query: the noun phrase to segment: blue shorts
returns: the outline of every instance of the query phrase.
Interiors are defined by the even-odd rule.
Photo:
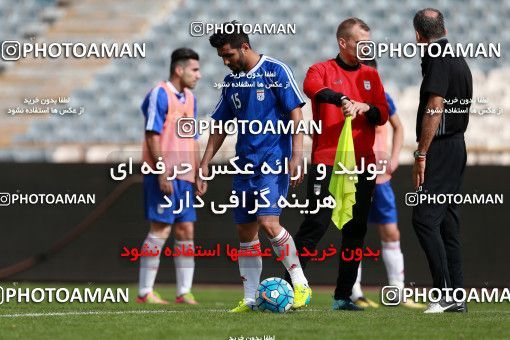
[[[165,194],[160,189],[157,175],[144,175],[144,196],[145,218],[150,221],[171,224],[182,222],[192,222],[196,221],[196,213],[193,207],[194,199],[194,195],[193,184],[187,181],[176,179],[172,181],[174,191],[171,195],[167,195],[171,202],[171,206],[165,208],[160,205],[168,205],[168,201],[164,198]],[[186,192],[189,196],[190,207],[184,206],[181,212],[174,214],[174,211],[180,210],[180,199],[185,206],[186,204]]]
[[[369,215],[368,218],[368,223],[382,224],[393,223],[397,223],[397,212],[395,202],[395,196],[389,180],[388,181],[380,184],[376,184],[373,197]]]
[[[236,192],[235,195],[239,197],[239,202],[242,202],[242,196],[244,191],[246,194],[246,203],[245,208],[241,206],[234,208],[234,218],[236,224],[241,224],[250,223],[256,221],[258,216],[266,216],[264,215],[279,216],[281,213],[281,209],[278,205],[278,201],[281,196],[287,197],[289,185],[289,175],[285,174],[269,174],[267,175],[259,175],[246,179],[240,176],[235,176],[233,182],[233,188]],[[248,213],[255,208],[255,199],[258,199],[259,204],[265,204],[264,200],[258,195],[253,194],[256,190],[259,194],[262,190],[269,190],[265,196],[271,206],[265,208],[259,207],[256,212]]]

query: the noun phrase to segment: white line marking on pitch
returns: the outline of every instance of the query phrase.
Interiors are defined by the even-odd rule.
[[[178,313],[189,312],[193,310],[128,310],[126,311],[80,311],[58,312],[34,313],[1,314],[0,313],[0,318],[34,317],[58,316],[89,315],[112,315],[135,314],[153,314],[174,313]],[[229,311],[226,309],[203,309],[199,312],[222,312],[226,313]],[[311,312],[324,311],[317,309],[308,309],[304,310],[298,311],[298,313],[305,312]]]
[[[57,316],[82,315],[112,315],[135,314],[151,314],[172,313],[176,313],[184,311],[170,310],[133,310],[131,311],[81,311],[59,312],[35,313],[28,313],[8,314],[0,315],[0,318],[32,317]]]
[[[179,311],[163,310],[139,310],[137,311],[86,311],[78,312],[80,311],[60,312],[34,313],[28,313],[8,314],[0,315],[0,317],[5,318],[28,317],[56,316],[81,315],[115,315],[120,314],[118,315],[125,314],[147,314],[168,313],[177,312]]]
[[[33,313],[2,314],[0,314],[0,318],[36,317],[61,316],[69,316],[92,315],[112,315],[135,314],[154,314],[177,313],[189,312],[193,310],[128,310],[126,311],[81,311],[59,312]],[[488,311],[473,311],[469,314],[488,313],[501,314],[505,314],[510,313],[510,311],[486,310]],[[330,310],[314,309],[303,309],[305,310],[296,311],[293,313],[314,312],[329,312],[333,313],[334,311]],[[199,312],[220,312],[227,313],[228,310],[222,309],[204,309]]]

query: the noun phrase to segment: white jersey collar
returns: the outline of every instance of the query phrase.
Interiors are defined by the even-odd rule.
[[[257,63],[251,70],[246,73],[248,75],[250,75],[256,71],[262,64],[265,61],[266,57],[265,55],[261,55],[261,57],[259,61]]]

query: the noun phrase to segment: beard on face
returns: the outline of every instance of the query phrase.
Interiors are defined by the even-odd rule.
[[[234,74],[238,74],[244,72],[246,68],[246,59],[244,55],[240,52],[239,51],[240,55],[239,59],[235,66],[229,66],[230,68]]]

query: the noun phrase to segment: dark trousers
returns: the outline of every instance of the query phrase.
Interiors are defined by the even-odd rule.
[[[342,240],[341,249],[338,253],[340,260],[336,287],[335,292],[335,299],[345,299],[349,298],[352,292],[352,287],[356,280],[359,261],[342,261],[341,252],[345,249],[353,250],[364,246],[364,240],[367,230],[367,221],[373,193],[375,186],[375,180],[368,181],[366,173],[358,176],[358,182],[356,185],[356,202],[353,208],[353,219],[344,225],[342,232]],[[328,208],[322,208],[315,214],[306,216],[294,238],[297,250],[301,252],[304,246],[310,250],[315,250],[317,245],[327,230],[331,222],[332,210]],[[332,171],[332,166],[327,166],[327,176],[322,180],[317,180],[318,174],[316,165],[313,165],[308,177],[307,186],[307,197],[310,202],[310,210],[316,209],[317,199],[322,199],[330,195],[328,189]],[[306,267],[309,257],[300,257],[300,262],[303,269]],[[285,279],[290,283],[290,276],[286,272]],[[315,194],[319,191],[318,195]]]
[[[414,207],[412,220],[415,231],[421,245],[426,255],[433,281],[433,288],[463,288],[463,276],[461,258],[461,248],[459,230],[459,217],[456,204],[447,202],[443,205],[433,201],[426,201]],[[435,194],[437,200],[437,194],[455,194],[459,192],[463,178],[467,156],[463,134],[450,137],[433,141],[427,153],[425,172],[425,179],[420,194]]]

